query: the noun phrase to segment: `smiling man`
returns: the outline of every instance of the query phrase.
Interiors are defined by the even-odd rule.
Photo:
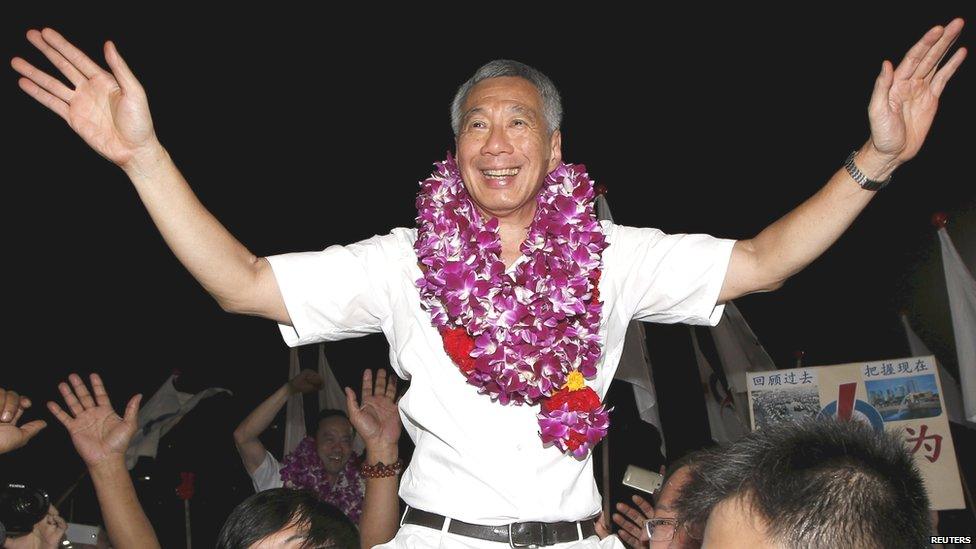
[[[307,437],[283,459],[284,466],[265,447],[259,437],[270,425],[278,413],[292,395],[310,393],[321,388],[323,381],[315,371],[304,370],[273,393],[249,414],[234,431],[234,441],[256,492],[282,487],[305,488],[316,494],[321,500],[335,505],[355,523],[359,523],[363,508],[365,481],[359,473],[360,457],[353,450],[354,428],[348,416],[340,410],[322,409],[315,424],[308,426],[313,436]]]
[[[627,227],[595,220],[592,183],[581,166],[561,163],[561,98],[547,76],[519,62],[500,60],[487,63],[459,88],[451,108],[457,156],[438,163],[419,189],[417,229],[403,228],[354,244],[260,259],[234,238],[199,202],[154,132],[145,91],[111,42],[105,45],[108,73],[54,30],[28,31],[28,37],[72,83],[72,89],[19,58],[12,60],[22,90],[62,117],[93,148],[125,171],[171,250],[224,310],[277,320],[286,343],[292,346],[383,332],[389,341],[392,367],[412,384],[398,405],[416,449],[399,491],[409,507],[391,547],[593,546],[598,543],[592,519],[600,511],[600,497],[593,479],[591,451],[607,432],[608,412],[601,403],[620,359],[627,324],[632,320],[716,324],[725,301],[747,294],[775,289],[825,251],[840,236],[898,166],[916,155],[935,115],[939,95],[966,54],[962,48],[937,67],[964,24],[959,20],[927,32],[896,69],[885,60],[870,100],[871,136],[814,196],[751,239],[736,241],[701,235],[667,235],[656,229]],[[620,543],[613,535],[602,543]]]

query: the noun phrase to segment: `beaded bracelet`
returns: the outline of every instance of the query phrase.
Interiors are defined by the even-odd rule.
[[[379,462],[374,465],[370,465],[364,462],[360,467],[360,472],[363,477],[368,478],[382,478],[395,476],[401,473],[403,469],[403,464],[402,459],[399,459],[392,464],[387,465],[382,462]]]

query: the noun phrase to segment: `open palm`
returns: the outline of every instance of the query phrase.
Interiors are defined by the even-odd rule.
[[[26,38],[40,50],[72,85],[73,89],[18,56],[11,60],[11,66],[23,76],[18,82],[22,90],[63,118],[76,133],[99,154],[122,167],[139,152],[155,142],[155,135],[145,92],[112,43],[108,41],[105,46],[105,57],[113,72],[107,72],[53,29],[46,28],[42,31],[29,30]]]
[[[349,388],[345,388],[350,421],[364,441],[367,447],[380,446],[395,446],[398,442],[402,428],[395,398],[396,394],[396,376],[388,376],[385,370],[379,370],[376,375],[376,380],[374,386],[372,371],[366,370],[363,375],[362,396],[362,405],[357,404],[355,393]]]
[[[61,382],[59,388],[70,414],[53,402],[48,402],[48,408],[67,429],[77,451],[87,465],[92,466],[114,460],[123,460],[130,441],[136,430],[138,410],[141,395],[134,396],[127,405],[124,417],[119,417],[114,411],[101,379],[96,373],[90,376],[94,399],[78,374],[73,374],[68,377],[71,385]]]
[[[884,60],[881,73],[877,78],[868,109],[873,143],[878,151],[894,158],[900,163],[910,160],[918,153],[933,122],[938,106],[939,98],[945,86],[967,54],[965,47],[958,49],[940,69],[940,63],[960,33],[964,24],[962,19],[955,19],[945,27],[938,26],[931,29],[910,49],[897,68],[893,68],[890,62]]]
[[[18,426],[19,421],[24,413],[32,404],[29,398],[20,395],[16,392],[8,389],[0,388],[0,428],[0,455],[22,447],[42,429],[47,425],[43,420],[31,421]]]

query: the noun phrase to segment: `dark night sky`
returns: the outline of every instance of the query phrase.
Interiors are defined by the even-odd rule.
[[[352,18],[326,23],[311,14],[242,12],[222,20],[176,11],[157,16],[25,13],[3,17],[0,52],[50,68],[23,36],[26,29],[53,26],[102,64],[101,44],[112,38],[147,89],[158,135],[206,206],[254,253],[262,255],[347,243],[413,223],[416,184],[453,145],[447,107],[457,85],[489,58],[510,57],[532,64],[552,76],[564,97],[563,158],[586,164],[592,177],[605,185],[618,223],[747,239],[817,190],[868,135],[865,106],[882,58],[897,60],[929,27],[960,15],[976,24],[971,5],[949,9],[930,1],[909,14],[763,13],[662,14],[643,20],[622,13],[607,21],[581,13],[558,23],[505,23],[441,15],[407,28]],[[19,90],[11,69],[0,94],[8,138],[2,224],[8,251],[8,327],[0,386],[15,388],[41,402],[56,397],[56,383],[70,372],[101,371],[117,404],[135,392],[151,393],[177,367],[187,391],[218,384],[236,395],[211,399],[174,430],[158,462],[139,465],[168,479],[181,468],[199,470],[199,534],[203,541],[249,488],[229,437],[235,422],[285,378],[288,355],[272,322],[222,313],[167,250],[121,171],[92,152],[64,123]],[[955,244],[972,269],[976,266],[976,199],[972,171],[976,71],[970,58],[949,85],[928,143],[832,249],[778,292],[736,300],[739,307],[778,365],[790,368],[795,350],[806,350],[808,366],[904,356],[908,351],[896,313],[907,309],[918,332],[951,370],[957,368],[937,240],[928,220],[933,211],[947,211]],[[0,459],[3,475],[34,479],[58,495],[83,470],[60,425],[53,424],[26,449]],[[693,372],[686,329],[651,327],[649,338],[666,405],[697,389],[667,372]],[[353,383],[360,369],[386,365],[386,344],[375,337],[326,348],[343,381]],[[166,481],[139,488],[155,521],[179,540],[182,514]],[[664,416],[676,448],[688,449],[702,437],[700,417],[690,421],[677,403]],[[973,47],[971,27],[959,42]]]

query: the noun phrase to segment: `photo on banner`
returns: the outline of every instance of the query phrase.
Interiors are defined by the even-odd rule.
[[[935,359],[928,356],[869,362],[751,373],[747,374],[752,430],[771,424],[813,418],[835,418],[864,422],[875,429],[899,432],[924,478],[932,510],[965,509],[957,462]]]

